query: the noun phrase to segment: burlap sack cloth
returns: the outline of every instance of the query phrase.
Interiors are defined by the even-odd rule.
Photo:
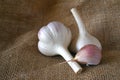
[[[47,0],[0,0],[0,80],[120,80],[120,0]],[[71,29],[73,37],[73,43],[78,32],[76,23],[70,11],[71,7],[76,7],[81,15],[84,22],[86,26],[86,28],[90,33],[98,38],[101,42],[103,46],[103,57],[101,62],[100,65],[96,66],[91,66],[89,67],[83,66],[84,69],[82,73],[75,74],[69,66],[68,64],[63,64],[59,65],[59,63],[65,61],[61,56],[49,57],[47,57],[41,54],[40,53],[37,48],[37,43],[38,41],[37,34],[39,30],[42,26],[46,25],[51,21],[59,21],[63,23],[68,27]]]

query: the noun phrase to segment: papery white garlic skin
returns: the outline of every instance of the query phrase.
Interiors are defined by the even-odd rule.
[[[62,23],[58,22],[51,22],[46,26],[42,27],[38,33],[39,42],[38,43],[38,48],[41,53],[47,56],[61,55],[66,61],[68,61],[72,59],[73,59],[73,57],[70,53],[67,48],[71,41],[71,33],[70,29],[66,28]],[[72,62],[67,62],[73,70],[76,74],[79,70],[83,70],[82,69],[78,63],[74,61]]]
[[[86,45],[91,44],[95,45],[100,49],[102,49],[101,42],[100,44],[99,40],[90,34],[89,34],[85,28],[85,26],[81,18],[78,13],[76,8],[72,8],[71,11],[75,19],[78,26],[79,31],[79,35],[77,41],[75,45],[76,45],[76,52],[80,50],[80,49]]]
[[[40,40],[38,44],[38,49],[39,47],[40,52],[43,52],[41,53],[48,56],[59,55],[57,54],[56,53],[56,49],[60,46],[64,46],[66,49],[70,43],[71,39],[71,33],[70,29],[65,27],[62,23],[58,22],[53,21],[55,22],[51,22],[46,26],[42,27],[38,33],[38,36],[39,40]]]
[[[85,46],[89,44],[96,45],[101,51],[102,48],[100,42],[97,40],[99,39],[97,39],[93,36],[88,33],[87,33],[83,35],[80,35],[77,41],[76,46],[77,51],[78,51]]]

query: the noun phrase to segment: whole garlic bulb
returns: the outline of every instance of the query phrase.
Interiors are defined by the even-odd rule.
[[[41,53],[47,56],[61,55],[66,61],[73,59],[72,55],[70,53],[67,48],[71,41],[71,33],[70,29],[66,28],[62,23],[58,22],[50,22],[47,26],[43,26],[38,33],[39,42],[38,43],[38,48]],[[82,69],[78,63],[74,61],[72,62],[68,62],[68,63],[74,71],[76,73],[81,69],[82,71]]]
[[[63,23],[57,22],[50,22],[47,26],[43,26],[38,33],[38,37],[40,41],[39,41],[38,45],[39,49],[42,53],[43,54],[49,56],[59,55],[57,54],[56,53],[56,49],[60,47],[58,46],[65,46],[63,47],[67,48],[71,41],[71,31],[62,24]]]

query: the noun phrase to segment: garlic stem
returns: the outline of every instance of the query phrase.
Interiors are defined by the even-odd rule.
[[[57,49],[57,53],[58,51],[60,55],[61,54],[62,57],[67,61],[69,62],[67,62],[76,74],[78,71],[82,71],[82,67],[75,61],[69,61],[73,59],[72,55],[70,54],[67,48],[66,48],[61,47]]]
[[[79,29],[79,34],[76,44],[76,50],[78,51],[84,47],[85,46],[89,44],[95,45],[100,49],[102,49],[101,42],[100,44],[99,40],[90,34],[89,34],[85,28],[85,26],[83,22],[82,21],[82,20],[79,15],[76,8],[72,8],[71,11],[74,17]]]
[[[80,33],[79,31],[79,35],[83,36],[83,34],[84,36],[86,32],[87,34],[86,28],[85,30],[85,26],[81,18],[80,17],[76,8],[72,8],[71,11],[75,19],[78,26]]]

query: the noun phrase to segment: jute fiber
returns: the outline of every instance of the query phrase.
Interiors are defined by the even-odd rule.
[[[0,0],[0,80],[120,80],[120,0]],[[78,31],[76,23],[70,11],[71,7],[76,7],[84,22],[87,30],[90,33],[99,39],[103,47],[103,51],[102,53],[103,57],[101,62],[100,65],[96,66],[89,66],[91,67],[82,66],[84,70],[83,71],[82,73],[75,74],[69,66],[69,65],[65,63],[60,65],[61,62],[66,61],[60,56],[48,57],[43,55],[39,52],[37,47],[38,39],[37,34],[39,30],[42,26],[46,25],[51,21],[59,21],[63,23],[72,30],[72,40],[71,47],[74,42],[76,39],[77,34],[78,36]],[[71,48],[70,46],[69,49]]]

